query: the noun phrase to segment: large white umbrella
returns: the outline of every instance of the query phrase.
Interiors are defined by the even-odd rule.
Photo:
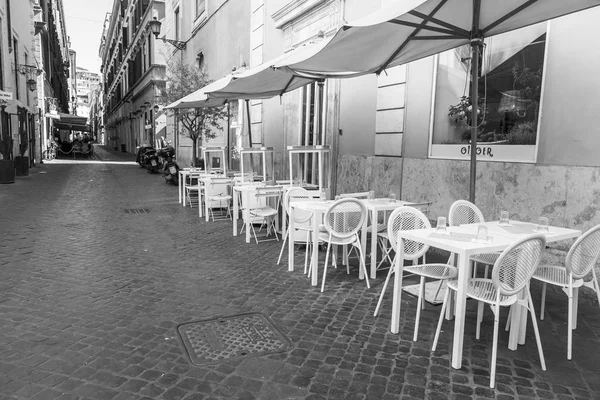
[[[226,103],[226,99],[209,98],[207,91],[219,89],[227,85],[232,80],[232,75],[230,74],[211,83],[193,92],[170,104],[165,107],[167,109],[180,109],[197,108],[221,106]]]
[[[472,51],[472,87],[471,104],[478,105],[478,75],[480,54],[484,38],[513,30],[600,5],[600,0],[404,0],[394,2],[350,24],[342,26],[330,41],[315,55],[299,62],[276,65],[282,69],[290,70],[300,75],[331,77],[341,77],[358,74],[379,73],[385,69],[404,64],[470,43]],[[472,118],[471,143],[470,200],[474,203],[475,193],[477,124],[477,118]]]
[[[274,67],[298,62],[313,56],[323,49],[326,41],[311,43],[297,47],[293,50],[261,64],[234,75],[227,85],[213,90],[207,90],[208,98],[245,99],[266,99],[282,95],[323,78],[320,74],[314,75],[295,72],[289,69],[279,69]]]

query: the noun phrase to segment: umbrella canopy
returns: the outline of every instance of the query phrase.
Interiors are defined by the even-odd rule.
[[[205,90],[208,94],[209,98],[222,98],[231,100],[238,99],[268,99],[299,88],[322,78],[318,76],[296,73],[288,69],[276,69],[275,66],[285,65],[303,60],[316,54],[322,49],[326,42],[312,43],[301,46],[291,51],[257,66],[232,76],[232,78],[227,85],[221,88],[213,90]]]
[[[404,64],[467,44],[472,47],[471,78],[471,104],[478,104],[478,82],[479,60],[484,38],[499,34],[600,5],[600,0],[445,0],[406,0],[387,3],[389,5],[350,24],[341,27],[331,40],[315,55],[300,61],[280,66],[298,74],[328,77],[345,77],[351,70],[360,74],[379,73],[385,69]],[[472,118],[471,133],[470,193],[469,198],[471,202],[475,201],[477,118]]]
[[[217,90],[227,85],[232,80],[232,75],[230,74],[207,85],[166,106],[165,109],[176,109],[197,108],[221,106],[226,103],[226,99],[214,98],[208,98],[207,92],[211,90]]]
[[[393,2],[377,11],[340,28],[334,36],[320,52],[311,57],[286,66],[300,74],[311,74],[329,77],[340,77],[352,70],[364,73],[378,73],[385,69],[410,62],[470,43],[472,39],[480,39],[506,32],[600,5],[600,0],[504,0],[500,1],[486,0],[406,0]]]

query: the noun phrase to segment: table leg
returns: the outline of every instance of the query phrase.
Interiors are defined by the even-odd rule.
[[[250,205],[250,200],[249,193],[245,192],[242,202],[244,204],[243,217],[244,221],[243,222],[245,225],[245,237],[246,243],[250,243],[251,239],[251,223],[249,211]],[[255,207],[254,202],[252,206],[253,207]]]
[[[393,296],[392,309],[391,332],[394,333],[399,333],[399,325],[401,306],[402,280],[404,260],[404,240],[400,238],[398,249],[398,251],[395,258],[394,257],[395,262],[392,268],[394,268],[394,283]]]
[[[313,242],[312,247],[312,261],[311,278],[311,282],[312,286],[318,286],[318,251],[319,239],[318,235],[319,231],[319,224],[322,218],[320,213],[315,211],[313,215],[312,222],[313,222],[312,237]]]
[[[294,271],[294,222],[293,220],[294,208],[290,207],[289,227],[288,246],[288,271]]]
[[[370,275],[371,279],[376,279],[377,255],[377,240],[378,218],[378,214],[376,210],[371,210],[371,226],[372,230],[371,235],[371,256],[370,260],[371,262]]]
[[[455,323],[452,354],[452,367],[456,369],[460,369],[462,365],[462,359],[464,339],[464,326],[466,310],[466,291],[468,284],[468,279],[470,275],[469,258],[464,254],[458,254],[458,289],[456,294]]]
[[[239,215],[239,201],[238,197],[242,194],[241,193],[236,191],[237,190],[232,190],[233,196],[233,217],[232,215],[233,223],[233,236],[237,236],[238,217]]]
[[[183,175],[181,170],[179,171],[178,172],[179,176],[178,183],[178,203],[182,203],[183,181]]]

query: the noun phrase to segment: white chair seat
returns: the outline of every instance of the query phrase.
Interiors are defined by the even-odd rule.
[[[350,245],[352,244],[357,240],[353,237],[348,237],[342,238],[335,235],[331,235],[327,232],[326,231],[324,232],[320,231],[318,236],[319,240],[319,241],[328,242],[332,244],[333,245]]]
[[[220,201],[225,201],[233,199],[231,195],[214,195],[216,196],[212,196],[208,197],[209,200]]]
[[[457,276],[457,271],[456,267],[447,264],[435,263],[428,264],[424,264],[412,266],[404,266],[404,272],[415,274],[428,278],[439,279],[451,279]]]
[[[476,254],[470,257],[470,260],[474,262],[479,263],[491,265],[494,265],[500,253],[482,253],[480,254]]]
[[[490,304],[495,304],[497,299],[498,291],[495,287],[491,279],[476,278],[469,281],[466,293],[468,297]],[[499,306],[508,306],[515,303],[517,299],[517,295],[509,296],[501,295]],[[454,280],[447,283],[448,287],[454,291],[458,291],[458,282]]]
[[[260,207],[262,208],[257,208],[250,211],[250,215],[257,217],[269,217],[273,216],[277,214],[277,210],[271,207]]]
[[[544,265],[538,267],[535,272],[533,277],[538,280],[548,283],[560,286],[568,286],[570,278],[565,268],[561,266]]]

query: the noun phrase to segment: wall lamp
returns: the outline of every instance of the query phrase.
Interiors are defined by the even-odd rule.
[[[162,23],[160,21],[159,22],[155,16],[152,21],[147,22],[150,30],[156,38],[161,40],[174,46],[179,50],[184,50],[186,47],[186,42],[170,39],[166,39],[164,34],[162,38],[157,37],[160,33]]]
[[[43,70],[37,66],[24,64],[16,64],[16,70],[20,73],[24,75],[27,74],[31,74],[36,73],[36,75],[40,75]]]

